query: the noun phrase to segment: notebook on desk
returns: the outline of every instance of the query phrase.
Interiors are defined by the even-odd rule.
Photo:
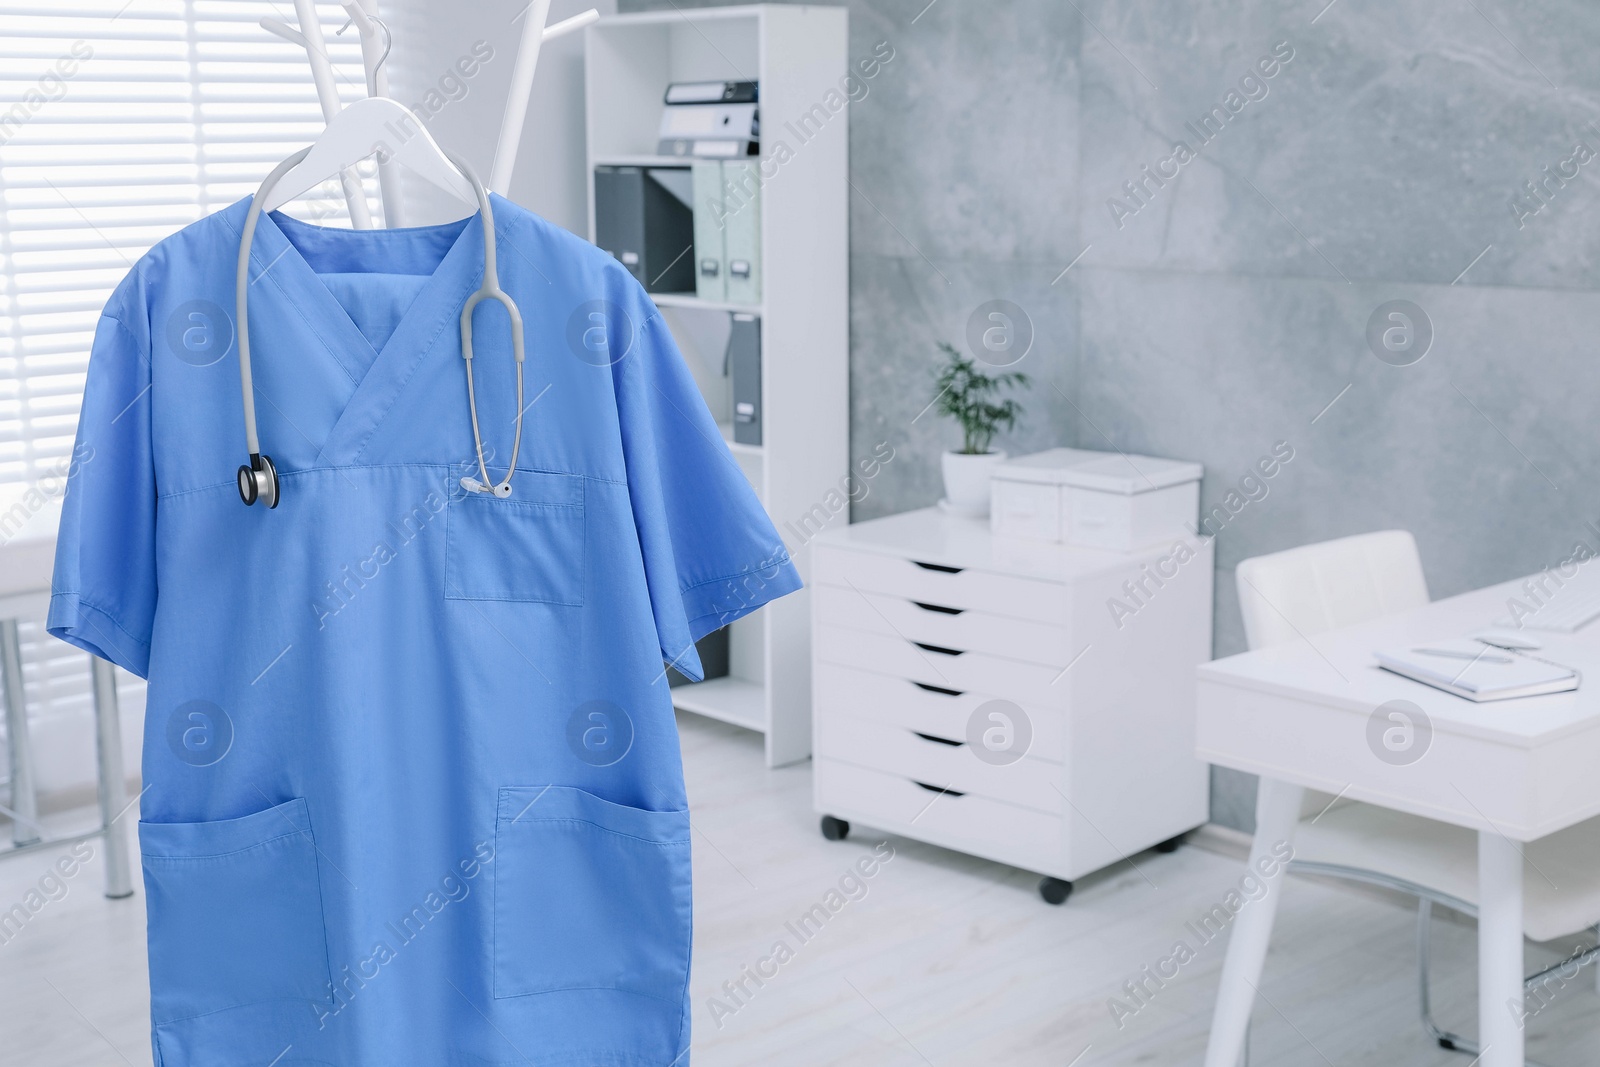
[[[1567,667],[1523,654],[1486,645],[1474,639],[1455,639],[1402,650],[1380,651],[1374,654],[1382,668],[1472,701],[1481,702],[1559,693],[1577,689],[1581,679],[1579,673]]]

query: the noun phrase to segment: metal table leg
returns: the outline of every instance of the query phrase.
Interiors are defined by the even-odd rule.
[[[91,655],[99,776],[99,805],[104,832],[106,896],[115,899],[127,897],[133,894],[130,871],[130,851],[122,816],[127,805],[119,713],[114,664]]]
[[[4,696],[10,767],[10,804],[13,822],[12,836],[15,845],[24,846],[39,842],[37,801],[29,739],[26,701],[18,623],[15,618],[0,620],[0,673],[3,677]]]

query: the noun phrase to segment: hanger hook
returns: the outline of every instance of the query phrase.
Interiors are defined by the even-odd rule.
[[[374,65],[374,78],[383,66],[389,57],[392,47],[392,32],[382,19],[374,15],[368,15],[369,21],[375,24],[382,30],[384,38],[384,45],[383,50]]]
[[[384,20],[377,16],[368,14],[364,16],[366,21],[376,25],[382,31],[384,42],[382,52],[374,64],[371,77],[374,88],[370,91],[375,92],[375,88],[377,75],[389,57],[392,49],[392,32]],[[335,34],[340,35],[355,22],[354,13]],[[348,10],[353,5],[346,5]]]

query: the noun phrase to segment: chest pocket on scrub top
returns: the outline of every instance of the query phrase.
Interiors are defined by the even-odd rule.
[[[530,602],[582,606],[585,580],[584,480],[582,476],[518,470],[514,480],[514,495],[503,499],[480,493],[453,493],[446,511],[445,599]]]

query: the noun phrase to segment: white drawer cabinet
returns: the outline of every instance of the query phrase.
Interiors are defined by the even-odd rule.
[[[838,714],[821,720],[816,732],[814,758],[869,766],[903,777],[936,791],[978,795],[1045,813],[1059,814],[1064,805],[1058,788],[1061,765],[1027,756],[1013,765],[999,766],[971,758],[964,742],[922,729],[909,729],[864,718]]]
[[[1044,898],[1059,904],[1073,879],[1151,847],[1167,847],[1207,818],[1208,771],[1194,753],[1194,667],[1210,658],[1213,567],[1210,545],[1178,531],[1169,543],[1124,554],[992,536],[984,523],[928,509],[825,532],[813,542],[813,708],[815,805],[830,838],[844,835],[853,821],[1039,872]]]
[[[814,704],[828,709],[828,718],[864,719],[956,740],[964,739],[967,728],[979,706],[995,698],[989,694],[962,690],[829,663],[817,664],[813,689]],[[1029,715],[1033,733],[1030,756],[1059,763],[1064,749],[1063,714],[1042,714],[1040,708],[1023,703],[1023,711]]]
[[[1070,657],[1066,627],[992,613],[833,585],[819,585],[813,593],[813,609],[821,626],[830,630],[863,630],[936,647],[959,649],[1060,668],[1065,667]]]

